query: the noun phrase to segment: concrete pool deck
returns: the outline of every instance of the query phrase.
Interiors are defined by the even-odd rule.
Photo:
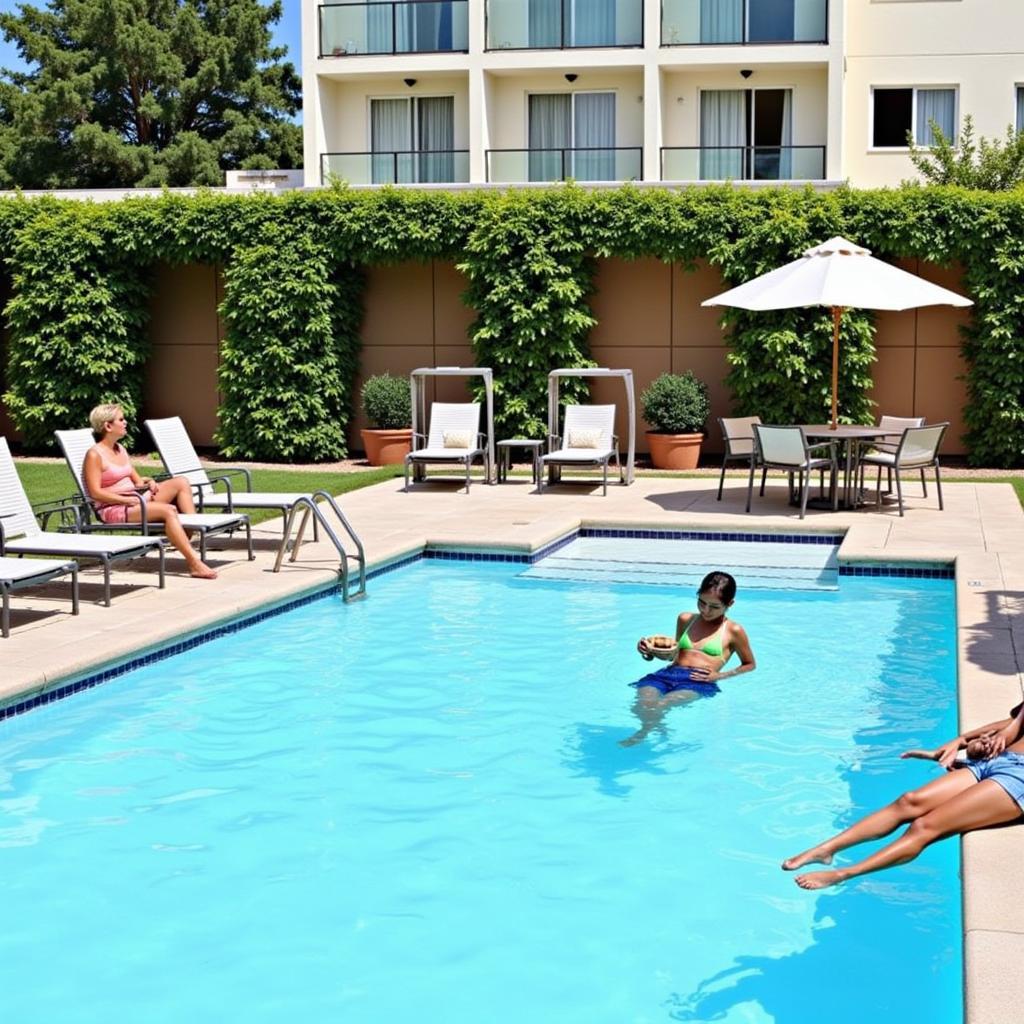
[[[950,562],[955,563],[960,720],[964,729],[1000,718],[1021,699],[1024,649],[1024,513],[1009,484],[953,483],[943,485],[947,510],[938,512],[932,485],[926,500],[912,481],[904,519],[893,506],[840,513],[809,511],[803,522],[786,503],[783,483],[772,481],[765,499],[754,498],[752,515],[744,515],[745,483],[731,476],[722,503],[715,500],[718,479],[640,477],[630,488],[611,484],[607,498],[586,484],[566,484],[537,495],[527,477],[513,477],[508,484],[491,487],[475,484],[467,496],[454,482],[429,483],[403,494],[398,479],[343,495],[339,502],[364,541],[370,567],[422,551],[425,545],[495,546],[532,551],[584,525],[763,532],[845,532],[840,559],[861,562]],[[256,526],[257,560],[248,563],[240,539],[210,554],[222,577],[213,583],[184,577],[181,558],[169,555],[167,589],[156,590],[155,559],[142,560],[114,573],[113,608],[98,606],[101,576],[93,567],[82,571],[82,614],[69,616],[69,585],[60,581],[12,596],[12,634],[0,643],[0,705],[31,696],[143,651],[163,647],[184,636],[321,587],[336,579],[337,558],[328,543],[304,544],[297,562],[271,572],[281,529],[280,520]],[[974,833],[963,838],[963,894],[967,1021],[971,1024],[1006,1024],[1024,998],[1024,978],[1017,968],[1024,955],[1024,908],[1017,896],[1016,873],[1024,857],[1024,828],[1011,827]]]

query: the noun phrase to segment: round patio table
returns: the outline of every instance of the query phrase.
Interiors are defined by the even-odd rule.
[[[893,433],[891,429],[882,429],[874,425],[853,425],[839,424],[834,431],[829,424],[801,424],[805,436],[809,442],[834,440],[838,442],[839,453],[844,462],[842,507],[848,509],[858,507],[860,496],[856,494],[857,468],[855,454],[857,447],[855,442],[875,440]]]

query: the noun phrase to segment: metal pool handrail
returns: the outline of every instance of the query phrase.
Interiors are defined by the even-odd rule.
[[[302,496],[294,504],[289,512],[273,571],[279,572],[290,540],[296,514],[301,506],[304,510],[298,533],[291,549],[290,562],[295,562],[302,543],[307,523],[312,516],[325,532],[339,554],[342,595],[345,602],[364,596],[366,592],[366,560],[362,542],[331,494],[324,490],[317,490],[310,496]],[[339,538],[317,503],[317,499],[321,499],[329,504],[350,539],[355,545],[357,554],[349,555]],[[358,588],[352,593],[349,589],[349,558],[354,558],[358,565]]]

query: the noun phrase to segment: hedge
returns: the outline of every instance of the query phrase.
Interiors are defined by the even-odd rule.
[[[0,261],[15,290],[5,312],[9,333],[4,402],[30,447],[46,447],[54,428],[81,421],[94,402],[116,396],[132,410],[139,402],[147,347],[146,315],[151,269],[155,263],[213,262],[225,266],[226,290],[220,312],[228,324],[219,383],[223,395],[219,444],[236,458],[333,459],[343,456],[358,357],[364,267],[411,260],[452,259],[469,281],[464,299],[477,313],[469,332],[477,363],[495,368],[498,425],[503,433],[529,435],[543,428],[547,371],[554,366],[592,366],[587,346],[596,259],[651,257],[691,267],[700,258],[719,268],[727,285],[737,284],[798,256],[805,248],[835,234],[847,235],[887,259],[905,258],[963,266],[963,289],[975,302],[963,346],[967,367],[966,439],[972,463],[1008,467],[1024,462],[1024,192],[982,193],[947,187],[908,186],[895,190],[750,190],[726,186],[656,189],[634,187],[589,191],[570,185],[548,189],[463,192],[329,189],[280,195],[229,196],[210,192],[94,204],[55,199],[0,199]],[[729,377],[737,414],[758,414],[768,421],[816,421],[828,415],[830,381],[829,313],[812,309],[753,314],[727,310]],[[873,417],[868,395],[874,361],[872,314],[854,310],[844,316],[839,407],[849,422]]]

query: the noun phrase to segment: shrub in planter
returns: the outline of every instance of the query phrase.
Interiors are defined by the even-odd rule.
[[[363,409],[372,427],[361,431],[365,452],[371,465],[401,464],[411,448],[412,433],[411,428],[412,415],[409,383],[407,379],[385,374],[368,377],[362,388]]]
[[[641,396],[644,418],[652,429],[646,434],[654,467],[668,469],[694,469],[697,464],[704,427],[710,411],[710,405],[706,384],[689,372],[682,374],[662,374],[651,383]]]

